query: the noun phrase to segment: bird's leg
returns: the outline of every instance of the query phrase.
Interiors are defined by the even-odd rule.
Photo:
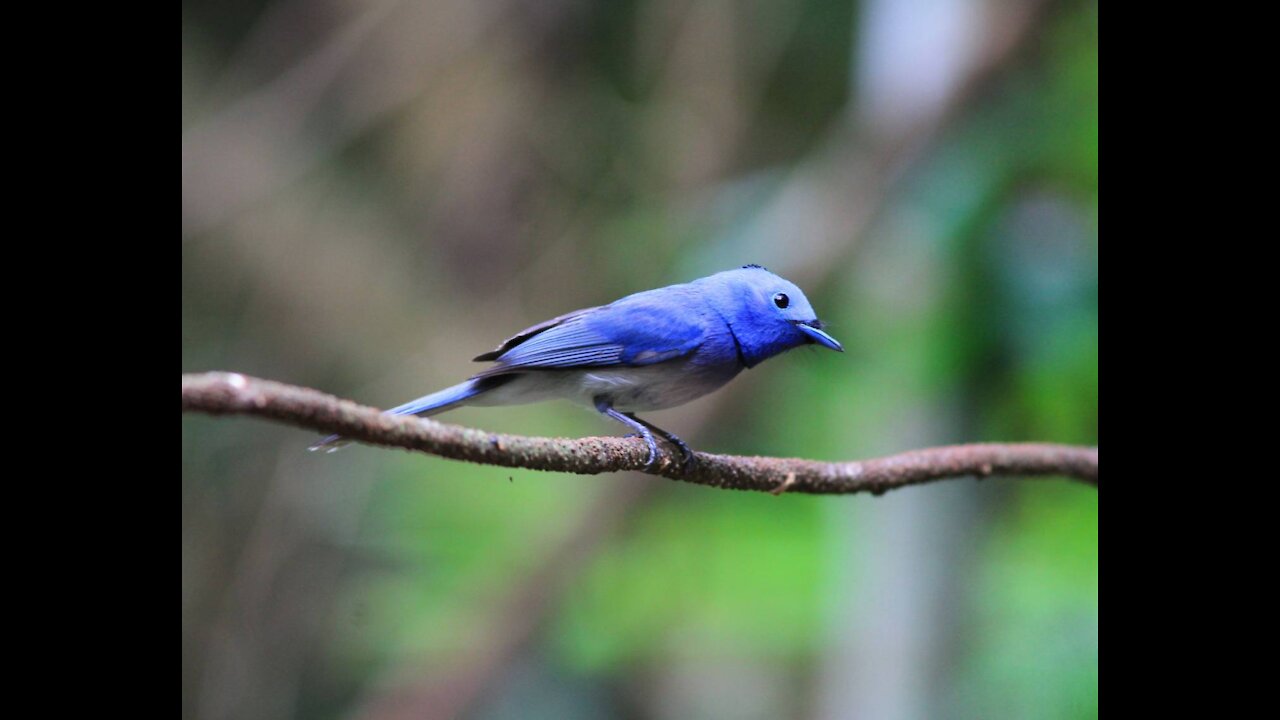
[[[643,438],[649,448],[649,457],[643,469],[646,473],[651,470],[657,462],[658,454],[657,444],[652,434],[646,424],[614,409],[609,401],[605,398],[597,397],[594,402],[597,410],[601,413],[631,427]]]
[[[665,439],[678,447],[682,455],[681,466],[682,470],[688,470],[694,462],[695,456],[691,448],[681,439],[677,436],[656,426],[649,422],[639,418],[633,413],[625,413],[626,416],[661,436]]]

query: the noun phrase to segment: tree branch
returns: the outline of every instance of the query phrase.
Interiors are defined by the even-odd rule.
[[[421,418],[385,415],[381,411],[313,390],[233,373],[214,372],[182,376],[182,410],[218,414],[256,415],[319,432],[335,433],[370,444],[415,450],[447,458],[492,465],[584,474],[644,469],[648,450],[639,438],[596,437],[580,439],[540,438],[491,433]],[[1098,486],[1098,449],[1041,443],[959,445],[918,450],[865,461],[829,463],[798,459],[734,456],[697,453],[696,462],[687,472],[680,467],[679,453],[664,444],[653,474],[696,484],[731,489],[818,494],[882,493],[897,488],[938,480],[968,476],[1065,476]]]

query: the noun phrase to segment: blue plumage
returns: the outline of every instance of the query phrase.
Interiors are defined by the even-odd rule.
[[[686,283],[633,294],[608,305],[576,311],[525,329],[475,360],[495,363],[465,382],[386,411],[393,414],[429,416],[462,405],[501,406],[561,398],[582,402],[634,429],[649,445],[651,466],[658,458],[654,432],[680,447],[687,465],[694,453],[679,438],[636,417],[634,413],[677,406],[715,390],[745,369],[794,347],[814,343],[842,352],[841,344],[825,332],[800,288],[756,265],[749,265]],[[346,443],[338,436],[329,436],[311,447],[333,450]]]

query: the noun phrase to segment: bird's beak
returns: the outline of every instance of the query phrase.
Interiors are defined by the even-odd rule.
[[[809,324],[801,322],[797,322],[796,327],[811,338],[815,342],[835,351],[844,352],[842,345],[838,341],[822,330]]]

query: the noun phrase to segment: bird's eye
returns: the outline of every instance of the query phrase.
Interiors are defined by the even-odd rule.
[[[789,297],[784,293],[778,293],[773,296],[773,301],[778,308],[783,309],[787,308],[790,302]]]

